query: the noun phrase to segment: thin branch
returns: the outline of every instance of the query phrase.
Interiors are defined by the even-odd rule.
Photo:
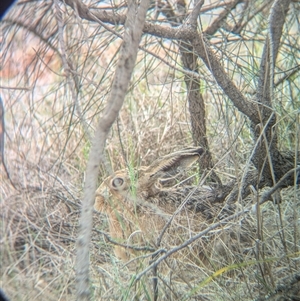
[[[246,213],[250,212],[251,208],[249,207],[239,212],[224,219],[217,223],[213,224],[204,230],[187,240],[182,244],[178,246],[171,249],[162,256],[155,261],[140,273],[136,275],[135,280],[135,282],[140,280],[142,276],[148,272],[173,254],[181,250],[194,242],[203,236],[207,234],[213,230],[218,228],[224,225],[227,225],[228,222],[246,214]]]
[[[290,80],[288,79],[294,76],[294,75],[300,71],[300,65],[296,65],[296,66],[290,69],[283,72],[285,74],[273,85],[276,87],[278,86],[286,80]]]
[[[5,161],[5,152],[4,154],[5,148],[5,127],[4,112],[5,114],[3,102],[1,96],[0,97],[0,166],[2,162],[6,175],[12,186],[17,190],[18,190],[11,178],[7,167]]]
[[[206,29],[204,33],[207,35],[214,35],[222,26],[225,21],[227,17],[230,13],[232,9],[234,9],[239,2],[241,2],[241,0],[235,0],[230,3],[226,4],[224,9],[218,16],[212,24]]]
[[[272,6],[270,14],[269,23],[269,33],[270,37],[269,37],[272,48],[273,64],[275,64],[279,48],[280,42],[280,40],[282,36],[282,32],[285,21],[286,16],[289,9],[289,7],[291,0],[276,0]]]
[[[107,136],[112,125],[116,119],[123,104],[133,70],[137,55],[138,48],[142,33],[143,26],[145,21],[147,10],[150,4],[150,0],[143,0],[138,8],[133,4],[129,5],[127,19],[125,24],[124,39],[121,49],[118,63],[113,81],[112,88],[108,102],[101,119],[95,132],[95,137],[91,149],[87,167],[82,208],[79,224],[80,224],[80,229],[77,244],[76,271],[77,289],[77,300],[90,300],[89,277],[89,247],[91,239],[92,227],[92,220],[93,206],[95,198],[95,193],[97,186],[97,178],[100,165],[100,161],[104,156],[104,147]],[[79,0],[72,3],[77,6],[78,12]]]
[[[185,75],[198,79],[198,80],[203,79],[204,79],[204,76],[199,75],[197,72],[193,72],[193,71],[181,68],[179,68],[174,65],[173,65],[166,60],[155,53],[142,46],[139,46],[139,50],[140,49],[154,57],[158,59],[166,65],[170,67],[172,69],[176,71],[178,71],[184,74]],[[101,20],[97,17],[97,15],[92,13],[94,20],[95,21],[102,25],[106,30],[112,33],[121,39],[123,39],[122,35],[120,34],[115,30],[108,26]]]
[[[50,37],[54,36],[57,32],[56,28],[48,37],[44,37],[41,32],[39,32],[37,28],[19,21],[20,20],[10,19],[12,18],[7,18],[3,20],[0,22],[11,24],[9,25],[14,25],[27,30],[31,33],[36,36],[54,51],[60,56],[62,56],[61,55],[57,48],[51,43],[50,38]]]
[[[72,101],[74,105],[78,115],[81,124],[86,137],[90,141],[92,139],[88,124],[87,123],[83,116],[80,103],[78,97],[79,99],[79,81],[72,63],[69,57],[67,57],[67,48],[65,44],[64,38],[64,24],[63,19],[62,12],[59,6],[58,0],[54,0],[54,6],[56,11],[55,16],[57,21],[58,31],[58,39],[60,47],[61,52],[60,53],[61,58],[64,69],[68,87],[72,97]]]
[[[135,276],[135,282],[140,280],[142,276],[158,265],[173,254],[181,250],[194,242],[210,232],[220,227],[228,224],[228,222],[247,214],[256,208],[252,206],[249,206],[233,215],[227,217],[218,222],[213,224],[204,230],[195,235],[180,245],[171,249],[155,261],[140,273]],[[275,185],[261,196],[259,200],[259,205],[261,205],[270,199],[270,197],[276,190],[280,188],[283,182],[292,174],[296,172],[300,172],[300,167],[296,167],[298,168],[292,169],[288,172],[278,181],[276,185]]]
[[[126,249],[131,249],[137,251],[158,252],[153,248],[148,246],[135,246],[127,244],[125,244],[118,242],[114,240],[106,233],[102,231],[96,229],[92,230],[95,231],[100,234],[103,235],[108,242],[114,245],[122,247]]]
[[[235,28],[233,32],[237,33],[238,35],[242,30],[242,29],[246,27],[249,23],[252,20],[260,13],[266,9],[267,7],[271,5],[272,1],[273,0],[267,0],[269,1],[264,1],[261,6],[253,11],[239,27]]]
[[[265,42],[262,56],[261,61],[259,77],[258,81],[256,98],[258,102],[270,107],[272,106],[271,98],[271,94],[273,89],[274,73],[274,69],[279,47],[280,41],[285,20],[291,0],[276,0],[273,5],[271,9],[269,20],[269,32]],[[263,121],[269,117],[270,111],[263,108],[262,113]]]
[[[259,204],[263,204],[265,202],[270,199],[271,195],[279,189],[281,188],[284,183],[286,179],[294,173],[296,173],[300,172],[300,167],[296,167],[298,168],[294,168],[288,171],[274,186],[267,191],[263,193],[261,197],[260,198]]]
[[[164,227],[161,231],[161,232],[157,240],[157,246],[160,246],[162,239],[166,231],[170,226],[172,222],[178,213],[181,212],[184,207],[189,200],[190,198],[195,192],[197,188],[196,186],[194,189],[189,192],[189,193],[177,209],[172,215],[167,222]]]
[[[187,21],[186,23],[196,29],[197,25],[197,20],[200,13],[201,8],[204,3],[204,0],[198,0],[189,16],[188,15]]]
[[[91,9],[78,0],[66,0],[62,1],[69,6],[76,11],[81,18],[86,20],[98,23],[98,20],[100,20],[104,23],[115,25],[120,25],[118,24],[125,25],[126,15],[124,14],[120,14],[108,12],[100,9]],[[157,37],[169,39],[176,39],[174,40],[183,39],[183,40],[188,38],[190,32],[190,28],[184,28],[181,26],[175,28],[171,28],[166,26],[157,25],[150,22],[144,22],[143,33],[147,33]]]
[[[216,81],[220,87],[233,103],[239,111],[248,116],[250,120],[254,120],[259,122],[256,109],[254,108],[253,103],[248,101],[237,87],[229,77],[222,65],[221,66],[220,59],[213,52],[208,43],[202,35],[196,34],[193,39],[192,43],[197,54],[203,61],[207,67],[213,75]]]

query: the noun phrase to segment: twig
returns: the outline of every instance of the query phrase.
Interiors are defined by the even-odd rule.
[[[288,171],[275,185],[267,191],[263,193],[261,197],[260,198],[259,203],[260,205],[264,203],[269,200],[272,194],[277,190],[282,187],[283,182],[290,176],[294,173],[300,172],[300,167],[296,167],[298,168],[294,168]]]
[[[251,207],[250,207],[233,215],[228,217],[217,223],[213,224],[204,230],[200,232],[196,235],[187,240],[182,244],[178,246],[171,249],[158,259],[150,265],[143,271],[140,273],[136,275],[135,280],[136,281],[140,280],[142,276],[159,264],[167,258],[171,256],[173,254],[188,246],[189,245],[203,236],[207,234],[211,231],[225,224],[230,221],[243,215],[251,211]]]
[[[157,240],[157,246],[160,246],[160,244],[164,234],[172,222],[175,217],[182,209],[188,201],[191,195],[192,196],[194,194],[197,188],[196,186],[192,191],[190,191],[188,195],[185,199],[180,205],[174,213],[169,219],[162,230]]]
[[[218,17],[215,20],[205,31],[204,33],[208,35],[214,35],[220,28],[225,21],[228,16],[231,12],[231,10],[235,8],[238,3],[242,1],[240,0],[235,0],[225,5],[225,7],[223,11],[219,13]]]
[[[159,258],[150,265],[142,272],[136,275],[135,281],[139,281],[143,275],[144,275],[163,261],[170,256],[175,253],[186,247],[208,233],[217,228],[227,224],[230,221],[247,214],[253,210],[253,206],[249,206],[241,211],[222,220],[217,223],[213,224],[204,230],[200,232],[184,242],[184,243],[167,251],[164,255]],[[296,167],[298,168],[292,169],[288,172],[267,192],[262,195],[259,201],[260,205],[266,202],[275,191],[280,188],[281,184],[283,183],[285,179],[295,172],[300,171],[300,167]]]
[[[114,245],[124,247],[122,248],[131,249],[136,251],[140,251],[155,252],[156,254],[157,250],[151,247],[145,246],[139,247],[141,246],[136,246],[120,243],[114,240],[106,233],[100,230],[95,229],[93,230],[100,234],[104,236],[110,243]]]
[[[18,190],[11,178],[7,167],[5,161],[5,152],[4,154],[5,148],[5,131],[4,108],[3,102],[1,96],[0,99],[0,164],[1,162],[3,166],[7,177],[14,189]]]
[[[77,112],[79,119],[86,137],[90,142],[92,138],[87,122],[84,120],[83,115],[78,97],[79,97],[79,81],[75,71],[72,65],[71,59],[67,57],[67,48],[64,39],[64,24],[63,19],[62,12],[59,6],[58,0],[54,0],[54,4],[56,11],[55,16],[57,21],[58,29],[58,39],[60,47],[61,52],[60,53],[65,74],[67,81],[67,85],[72,96],[73,103]],[[72,119],[72,115],[70,121],[70,123]],[[73,80],[72,82],[71,77]]]

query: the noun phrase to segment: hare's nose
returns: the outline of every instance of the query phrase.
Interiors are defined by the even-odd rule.
[[[109,198],[110,192],[109,194],[109,189],[107,187],[103,187],[105,188],[102,188],[100,194],[103,198],[107,200]]]

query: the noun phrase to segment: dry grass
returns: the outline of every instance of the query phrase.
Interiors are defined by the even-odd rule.
[[[84,23],[80,29],[69,24],[65,30],[70,38],[69,51],[80,76],[81,87],[78,99],[82,117],[75,106],[56,52],[23,28],[16,30],[7,23],[2,23],[2,28],[5,39],[5,54],[0,85],[8,87],[1,92],[5,107],[6,130],[5,161],[16,189],[10,184],[1,165],[0,251],[1,273],[0,284],[11,300],[75,300],[75,277],[74,264],[76,252],[75,245],[84,171],[90,143],[83,129],[82,116],[91,133],[103,109],[110,87],[119,41],[103,29]],[[158,267],[159,300],[251,300],[269,294],[284,279],[299,271],[300,192],[298,187],[291,187],[282,191],[282,204],[276,206],[270,202],[263,205],[258,215],[254,212],[231,222],[200,239],[197,243],[204,246],[202,260],[190,259],[193,250],[188,248],[178,256],[169,258]],[[149,164],[156,158],[192,144],[183,74],[164,65],[160,61],[142,52],[139,57],[139,63],[132,80],[132,85],[118,119],[118,123],[114,125],[107,142],[107,157],[113,170]],[[151,272],[142,276],[138,282],[133,281],[134,277],[148,267],[151,261],[148,252],[139,252],[137,258],[126,264],[115,257],[112,245],[102,233],[108,231],[107,216],[95,212],[93,236],[91,247],[91,283],[94,300],[151,300],[153,293]],[[204,73],[207,78],[204,94],[207,106],[208,136],[217,171],[224,182],[241,175],[245,169],[245,163],[251,150],[251,138],[249,128],[244,120],[227,102],[215,84],[211,84],[210,77]],[[172,62],[178,58],[177,47],[167,41],[162,42],[164,48],[154,39],[148,41],[149,49]],[[294,143],[295,134],[283,135],[280,141],[287,149]],[[257,201],[253,194],[237,206],[237,210],[250,206]],[[293,128],[294,124],[289,122],[290,112],[284,112],[280,122],[285,122]],[[94,33],[97,39],[91,34],[85,43],[80,43],[84,30]],[[166,250],[175,246],[171,239],[161,242]],[[102,169],[99,184],[106,175]],[[250,82],[244,88],[254,88]],[[51,56],[51,64],[46,66]]]
[[[1,216],[1,227],[3,234],[1,241],[1,280],[8,296],[14,300],[74,300],[74,275],[75,244],[80,200],[80,192],[84,167],[84,144],[70,141],[71,151],[67,147],[63,152],[56,144],[45,158],[36,161],[37,157],[29,153],[41,154],[44,150],[32,149],[32,143],[20,143],[20,129],[8,121],[7,126],[8,133],[16,138],[7,142],[6,160],[14,182],[20,190],[16,192],[6,178],[2,175]],[[280,207],[281,217],[277,206],[270,203],[263,205],[260,236],[258,241],[256,215],[252,214],[247,217],[227,225],[225,230],[220,229],[202,239],[204,245],[210,244],[209,252],[204,251],[204,261],[197,264],[187,256],[170,258],[159,267],[160,300],[181,300],[189,294],[193,296],[189,300],[252,300],[260,293],[264,295],[283,278],[297,272],[299,254],[293,255],[298,249],[297,241],[299,225],[299,189],[291,188],[283,191],[283,202]],[[146,295],[151,295],[153,290],[151,273],[144,276],[138,283],[131,286],[133,277],[147,267],[151,258],[140,257],[143,253],[139,253],[138,259],[127,265],[116,258],[112,247],[99,231],[108,231],[106,216],[95,213],[94,218],[95,224],[91,249],[91,280],[95,300],[112,300],[129,299],[148,300]],[[121,134],[123,146],[126,144],[125,153],[130,154],[130,158],[144,158],[145,162],[151,162],[152,158],[181,146],[175,141],[181,141],[183,147],[189,134],[187,125],[178,122],[168,131],[168,135],[162,138],[161,132],[167,124],[158,127],[156,117],[147,120],[147,126],[154,132],[150,133],[139,123],[135,133],[139,133],[140,145],[128,132],[135,119],[132,112],[125,107],[122,113],[128,120],[122,120]],[[122,150],[118,146],[119,136],[113,133],[107,145],[109,157],[115,169],[125,165],[122,161]],[[162,247],[169,248],[175,245],[165,240]],[[213,279],[208,278],[222,267],[225,273],[217,273]],[[243,205],[248,206],[254,202],[253,198],[248,198]],[[226,244],[218,238],[226,233]],[[39,135],[38,140],[47,139],[43,132]],[[149,143],[150,134],[157,140]],[[161,148],[149,150],[160,143]],[[27,136],[23,141],[31,141],[31,137]],[[63,139],[64,130],[57,139]],[[162,141],[169,142],[163,146]],[[65,159],[60,158],[64,152]],[[133,165],[140,162],[132,161]],[[51,117],[48,122],[53,123]],[[173,131],[175,136],[169,135]],[[26,157],[21,156],[26,153]]]
[[[168,258],[159,268],[159,276],[160,288],[159,295],[162,300],[182,300],[191,293],[191,300],[232,300],[252,300],[259,295],[265,296],[272,291],[272,286],[280,283],[282,279],[297,272],[297,266],[298,256],[295,252],[297,248],[293,236],[298,232],[299,222],[294,227],[285,221],[281,230],[279,224],[278,207],[268,202],[263,209],[262,228],[260,232],[261,240],[258,240],[256,215],[254,213],[240,220],[236,220],[232,223],[227,223],[225,227],[209,234],[197,241],[197,248],[203,244],[203,254],[199,257],[192,246]],[[101,297],[110,300],[119,300],[120,293],[124,296],[129,295],[129,299],[133,298],[134,294],[138,295],[138,300],[147,300],[147,293],[151,294],[153,290],[151,286],[151,274],[144,278],[136,285],[130,286],[133,277],[141,272],[151,262],[151,258],[146,258],[140,253],[127,264],[118,261],[119,266],[111,271],[111,264],[102,266],[104,275],[110,275],[109,279],[118,279],[116,283],[109,285],[107,292],[101,291]],[[282,219],[286,221],[295,219],[295,209],[299,204],[299,195],[296,202],[285,202],[282,206]],[[173,236],[172,227],[178,231],[178,226],[175,221],[162,243],[162,247],[169,248],[174,247],[174,242],[183,238],[185,234],[177,232],[179,237]],[[292,188],[283,192],[283,199],[295,198],[295,192]],[[100,282],[100,288],[104,288],[104,284]],[[116,290],[114,297],[110,295]],[[205,229],[205,224],[200,225]]]

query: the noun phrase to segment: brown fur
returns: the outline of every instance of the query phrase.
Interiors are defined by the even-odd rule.
[[[97,191],[96,200],[94,206],[96,210],[107,214],[109,222],[109,229],[111,237],[120,242],[132,245],[144,245],[149,244],[156,247],[156,240],[166,223],[176,211],[176,214],[164,237],[168,242],[168,246],[174,246],[179,244],[205,227],[207,223],[204,212],[206,208],[211,212],[212,208],[201,195],[206,193],[203,189],[184,185],[168,187],[167,182],[176,182],[177,177],[185,172],[187,168],[195,162],[204,152],[202,148],[188,148],[158,159],[149,166],[140,169],[136,183],[131,183],[130,178],[126,170],[121,170],[104,180]],[[115,253],[117,257],[123,260],[128,260],[131,256],[126,249],[118,245],[115,249]],[[181,211],[177,209],[182,205]],[[131,192],[135,189],[135,193]],[[190,197],[187,196],[191,193]]]

